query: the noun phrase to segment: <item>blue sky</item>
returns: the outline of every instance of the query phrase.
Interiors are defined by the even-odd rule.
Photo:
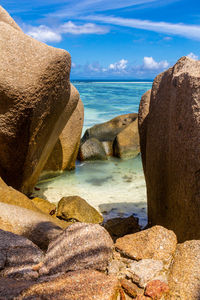
[[[115,79],[152,79],[159,73],[175,63],[181,56],[188,55],[197,60],[200,56],[200,1],[196,0],[119,0],[112,1],[110,0],[35,0],[31,3],[31,1],[20,0],[16,1],[12,0],[2,0],[1,4],[11,15],[26,33],[39,40],[53,46],[65,49],[70,52],[72,59],[72,64],[71,79],[78,79],[84,78]]]

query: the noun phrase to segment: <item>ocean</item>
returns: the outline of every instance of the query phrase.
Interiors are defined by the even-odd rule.
[[[45,198],[56,204],[63,196],[79,195],[90,204],[97,209],[103,214],[105,220],[116,217],[127,217],[133,215],[139,218],[139,222],[141,226],[146,226],[147,220],[146,189],[141,160],[140,156],[133,159],[124,160],[112,158],[107,161],[85,162],[81,163],[77,161],[76,169],[72,171],[66,171],[54,178],[38,182],[37,186],[41,190],[34,192],[34,196],[39,196]],[[151,88],[153,82],[149,81],[81,81],[71,81],[79,92],[84,105],[85,111],[83,133],[84,135],[85,130],[93,125],[107,121],[119,115],[134,112],[138,112],[139,103],[142,95]]]

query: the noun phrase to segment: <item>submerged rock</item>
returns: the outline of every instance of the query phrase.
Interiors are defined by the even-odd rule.
[[[38,272],[34,271],[33,266],[41,262],[43,258],[43,252],[35,245],[29,240],[24,237],[17,235],[7,231],[0,230],[0,276],[3,277],[19,278],[27,280],[38,278]],[[0,297],[1,299],[1,292]]]
[[[119,291],[119,284],[117,278],[103,274],[100,272],[92,270],[81,270],[83,271],[71,272],[61,276],[53,278],[49,277],[46,281],[47,282],[37,283],[33,285],[29,288],[22,292],[20,296],[16,298],[16,300],[27,299],[44,299],[71,300],[93,300],[91,299],[100,300],[117,300],[117,296]]]
[[[69,102],[70,96],[70,86],[69,77],[71,60],[69,54],[64,50],[53,48],[33,39],[22,32],[8,14],[0,6],[0,46],[1,50],[0,63],[0,92],[1,96],[0,107],[0,176],[4,179],[6,183],[19,190],[25,193],[31,192],[44,166],[46,161],[56,142],[77,104],[78,97],[75,97],[73,102]]]
[[[112,257],[112,251],[113,243],[109,235],[104,228],[99,225],[95,224],[87,224],[78,222],[68,227],[66,230],[50,243],[44,260],[44,264],[40,271],[40,275],[53,274],[84,269],[95,269],[99,270],[104,271]]]
[[[84,118],[84,109],[83,104],[75,87],[71,86],[71,92],[69,101],[74,101],[74,97],[78,99],[78,103],[67,124],[63,130],[55,146],[54,147],[52,152],[43,170],[44,172],[53,171],[57,171],[70,170],[75,168],[75,163],[78,153],[80,142],[83,124]]]
[[[173,262],[170,268],[169,280],[170,296],[166,299],[178,299],[185,300],[190,299],[195,300],[199,300],[200,294],[200,240],[193,240],[191,241],[187,241],[181,244],[177,244],[177,249],[175,253]]]
[[[177,240],[176,236],[173,231],[168,230],[161,226],[154,226],[154,227],[142,231],[137,233],[127,235],[117,240],[115,245],[116,249],[124,254],[129,257],[138,260],[144,259],[148,259],[162,260],[168,262],[171,260],[172,256],[176,249]]]
[[[153,225],[159,224],[171,229],[176,233],[179,242],[191,239],[200,239],[200,233],[199,227],[200,211],[200,149],[199,145],[200,135],[200,103],[199,99],[200,87],[200,62],[187,57],[182,57],[174,66],[156,77],[153,84],[151,95],[140,107],[139,116],[141,116],[140,123],[140,132],[142,155],[143,162],[147,186],[148,204],[148,213],[149,223]]]
[[[67,221],[74,220],[79,222],[90,223],[101,223],[103,222],[103,218],[97,210],[90,205],[82,198],[78,196],[71,196],[67,197],[64,197],[59,201],[57,211],[57,217],[59,217],[66,220]]]

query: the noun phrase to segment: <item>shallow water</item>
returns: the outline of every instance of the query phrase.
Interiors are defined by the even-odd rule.
[[[77,163],[75,171],[66,171],[56,178],[38,183],[40,190],[34,193],[35,196],[45,197],[52,202],[57,203],[63,196],[78,195],[82,197],[102,213],[105,219],[116,217],[122,217],[129,216],[133,214],[138,217],[141,225],[144,227],[147,221],[146,208],[146,190],[140,155],[134,159],[124,160],[113,158],[106,161]],[[151,87],[151,83],[126,83],[78,82],[73,83],[79,91],[85,107],[85,117],[84,130],[98,123],[104,122],[118,115],[131,112],[137,112],[141,95]]]

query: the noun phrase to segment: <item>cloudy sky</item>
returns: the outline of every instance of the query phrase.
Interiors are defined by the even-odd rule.
[[[196,60],[200,55],[200,1],[196,0],[36,0],[32,1],[20,0],[1,0],[1,4],[11,15],[26,33],[39,40],[53,46],[65,49],[70,52],[72,59],[72,68],[71,79],[89,78],[126,79],[152,79],[157,74],[175,63],[181,56],[188,55]]]

